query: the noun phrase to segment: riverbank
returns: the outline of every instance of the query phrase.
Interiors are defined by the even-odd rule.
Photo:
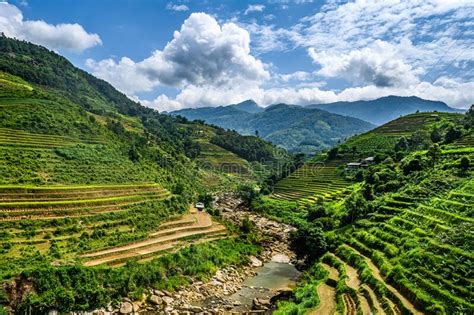
[[[98,314],[118,313],[123,314],[143,313],[188,314],[200,313],[223,314],[248,312],[265,313],[271,311],[274,297],[290,290],[292,285],[299,274],[291,263],[295,261],[295,255],[288,247],[289,233],[295,229],[288,225],[270,220],[249,211],[240,200],[231,195],[223,195],[215,202],[215,208],[219,210],[223,220],[228,221],[238,226],[247,217],[255,227],[255,232],[266,238],[260,255],[251,256],[247,265],[239,266],[229,266],[217,270],[213,277],[207,282],[197,280],[175,292],[170,292],[162,290],[152,290],[144,294],[142,301],[123,300],[117,309],[100,310]],[[272,281],[272,285],[267,284]]]

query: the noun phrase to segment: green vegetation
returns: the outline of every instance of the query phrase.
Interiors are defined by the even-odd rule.
[[[255,110],[256,106],[245,107],[241,104],[212,108],[184,109],[172,113],[172,115],[180,115],[192,120],[198,120],[219,126],[226,129],[233,130],[245,135],[257,135],[263,139],[292,152],[311,154],[330,147],[346,137],[372,129],[374,125],[352,117],[333,114],[323,110],[291,105],[279,104],[262,109]]]
[[[227,239],[204,244],[194,245],[182,250],[178,253],[163,256],[146,264],[139,264],[135,262],[129,262],[125,267],[113,268],[99,267],[87,268],[76,265],[72,266],[54,267],[44,263],[39,263],[36,268],[23,272],[18,285],[28,285],[28,283],[22,283],[21,279],[32,279],[36,291],[27,295],[20,301],[15,301],[18,305],[18,311],[21,312],[32,309],[44,313],[52,307],[61,312],[88,310],[99,307],[127,295],[133,298],[136,294],[140,296],[144,289],[151,288],[172,290],[189,283],[191,279],[203,280],[213,275],[217,268],[229,264],[246,264],[248,255],[256,254],[258,250],[256,246],[237,239]]]
[[[466,314],[474,312],[474,275],[471,270],[474,263],[473,210],[474,183],[471,162],[474,157],[473,147],[472,108],[466,115],[435,113],[419,113],[397,119],[366,134],[352,138],[347,142],[328,152],[326,161],[334,163],[335,174],[344,174],[343,168],[348,159],[354,161],[371,155],[376,157],[374,163],[357,173],[359,183],[353,184],[349,195],[338,195],[334,198],[319,199],[313,206],[300,202],[287,202],[277,206],[274,193],[271,198],[261,198],[255,201],[255,210],[279,218],[300,228],[292,244],[300,257],[306,257],[308,262],[314,261],[300,285],[295,291],[296,296],[292,302],[281,304],[280,309],[298,313],[312,309],[318,305],[307,301],[318,301],[313,292],[305,300],[296,295],[312,284],[317,285],[325,282],[335,289],[338,312],[347,312],[351,309],[363,307],[365,299],[371,309],[382,309],[385,313],[406,314],[422,312],[433,314]],[[322,263],[330,265],[339,271],[339,280],[334,283],[317,274],[313,274],[312,270],[320,268]],[[276,190],[283,182],[288,188],[288,194],[299,194],[301,186],[286,184],[293,178],[305,178],[297,173],[276,184]],[[349,286],[355,276],[360,285]],[[396,140],[383,143],[388,135]],[[315,239],[315,244],[305,241]],[[351,268],[357,271],[350,275]],[[344,279],[346,273],[350,278]],[[323,234],[317,229],[323,229]]]
[[[189,282],[191,278],[205,278],[224,264],[239,264],[246,261],[246,256],[258,252],[258,243],[248,236],[243,241],[236,235],[230,235],[224,226],[214,222],[208,216],[200,221],[188,213],[190,204],[203,196],[210,201],[212,191],[237,188],[242,181],[254,185],[277,173],[277,162],[294,163],[291,155],[278,156],[276,148],[254,137],[233,136],[233,141],[221,147],[210,141],[224,130],[197,122],[191,123],[181,117],[170,117],[132,101],[108,84],[76,68],[64,58],[40,46],[7,38],[3,34],[0,38],[0,191],[0,304],[19,312],[43,313],[53,308],[63,312],[94,309],[125,296],[140,297],[144,289],[152,287],[174,289]],[[237,163],[246,169],[242,177],[220,168],[204,168],[206,160],[218,165],[225,163]],[[258,157],[270,153],[265,162],[254,161],[248,153],[240,150],[246,142],[265,144],[251,152]],[[140,248],[135,253],[125,248]],[[29,289],[11,292],[24,286]]]

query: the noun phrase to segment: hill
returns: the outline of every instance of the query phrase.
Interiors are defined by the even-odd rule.
[[[212,200],[212,192],[223,184],[231,188],[242,183],[241,178],[254,185],[268,176],[281,176],[274,166],[281,160],[291,163],[292,157],[260,139],[232,134],[232,141],[220,146],[216,140],[227,131],[219,128],[164,115],[130,100],[107,83],[76,68],[64,58],[40,46],[0,36],[0,176],[0,303],[17,312],[46,313],[53,308],[61,312],[92,310],[127,296],[138,300],[149,287],[173,289],[187,282],[191,276],[206,277],[225,264],[244,263],[248,254],[258,251],[258,244],[237,238],[238,230],[232,233],[207,213],[195,213],[190,204],[200,199],[206,201]],[[232,170],[219,167],[220,163],[244,165],[246,173],[233,174]],[[217,165],[206,168],[202,167],[202,160],[216,160]]]
[[[309,109],[298,106],[279,104],[268,107],[262,111],[262,109],[255,110],[255,104],[251,104],[250,110],[247,102],[245,107],[243,103],[238,105],[223,106],[214,108],[209,107],[194,109],[186,109],[173,112],[170,114],[183,116],[191,120],[202,120],[214,125],[233,130],[245,135],[251,135],[258,134],[263,139],[294,152],[313,153],[329,147],[347,137],[371,129],[373,125],[354,118],[333,114],[317,109]],[[241,109],[246,107],[248,111]]]
[[[443,112],[450,112],[454,113],[463,111],[452,108],[440,101],[432,101],[423,99],[413,96],[409,97],[393,96],[389,96],[367,101],[343,102],[337,102],[333,103],[308,105],[307,108],[318,108],[332,113],[354,117],[370,122],[376,125],[380,125],[402,116],[420,111],[421,112],[430,112],[434,111]]]
[[[299,257],[306,260],[308,268],[291,301],[280,303],[277,314],[321,312],[321,307],[332,307],[340,313],[425,314],[445,314],[472,313],[474,309],[474,297],[469,289],[473,284],[472,265],[474,261],[472,244],[473,208],[472,198],[474,190],[472,161],[474,157],[474,107],[466,115],[442,113],[420,113],[401,117],[365,134],[357,136],[306,163],[294,173],[276,184],[274,194],[254,199],[254,209],[299,227],[299,231],[293,235],[293,247]],[[373,161],[348,167],[347,162],[363,162],[369,153],[376,157]],[[398,138],[398,142],[381,141],[387,134]],[[345,150],[355,143],[359,144],[356,150]],[[372,141],[379,144],[366,148],[362,147]],[[334,184],[344,182],[344,191]]]

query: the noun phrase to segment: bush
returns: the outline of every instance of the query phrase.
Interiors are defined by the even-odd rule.
[[[297,231],[293,232],[290,236],[290,246],[296,254],[299,259],[304,259],[308,263],[312,263],[326,252],[327,248],[327,244],[325,235],[320,224],[313,224],[309,223],[301,226]]]
[[[467,156],[463,156],[460,160],[459,165],[459,169],[460,167],[461,171],[466,172],[469,170],[470,166],[470,160]]]

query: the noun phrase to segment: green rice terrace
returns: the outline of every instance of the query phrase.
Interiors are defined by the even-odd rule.
[[[200,125],[196,125],[191,127],[193,133],[193,137],[200,146],[200,152],[197,158],[198,163],[204,168],[216,170],[228,174],[243,175],[243,176],[251,174],[251,166],[248,161],[229,151],[215,144],[211,143],[211,139],[215,136],[215,129],[207,126]]]
[[[417,113],[401,117],[361,135],[356,136],[347,140],[343,145],[349,149],[357,148],[359,154],[371,154],[375,152],[391,151],[401,137],[408,138],[414,134],[422,135],[428,132],[435,125],[439,125],[438,128],[442,129],[447,127],[449,123],[456,122],[463,118],[460,114],[433,112],[431,113]]]
[[[337,168],[344,161],[338,160],[327,162],[307,162],[286,178],[280,181],[275,185],[273,194],[271,196],[273,199],[280,200],[306,202],[315,202],[320,198],[328,200],[335,200],[349,193],[350,191],[349,186],[353,184],[341,175]]]
[[[362,176],[353,187],[351,194],[318,201],[315,206],[286,204],[279,207],[265,199],[259,203],[259,209],[264,209],[265,201],[271,215],[291,220],[290,210],[293,214],[293,223],[299,226],[303,239],[318,237],[319,245],[309,241],[305,246],[301,240],[294,244],[296,250],[311,263],[295,292],[295,300],[288,302],[281,302],[277,314],[334,314],[470,314],[474,312],[474,180],[470,162],[474,159],[474,144],[471,125],[473,112],[472,107],[467,116],[447,115],[426,128],[426,136],[418,142],[411,142],[407,133],[409,146],[403,149],[394,147],[389,153],[382,148],[383,158],[361,172]],[[403,117],[368,133],[351,139],[352,143],[361,143],[373,133],[375,138],[383,130],[390,128],[398,135],[401,130],[408,130],[398,126]],[[406,120],[426,125],[432,114],[409,115]],[[439,124],[447,123],[451,126],[443,130],[440,139],[430,136]],[[411,130],[419,130],[413,122]]]

